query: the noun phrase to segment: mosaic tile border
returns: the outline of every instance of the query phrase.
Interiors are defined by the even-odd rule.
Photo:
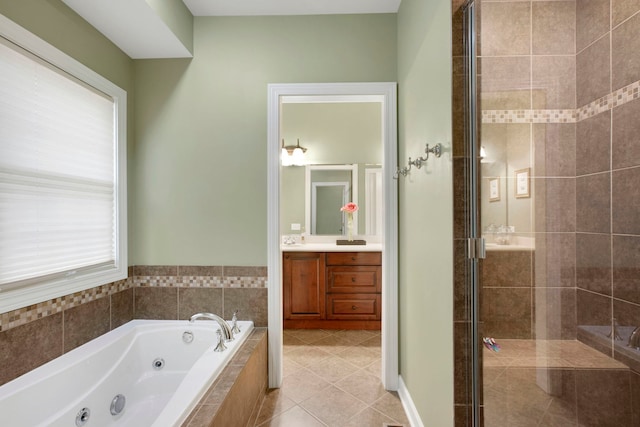
[[[576,123],[577,112],[573,109],[568,109],[564,110],[482,110],[482,123]]]
[[[266,288],[267,282],[267,277],[237,276],[227,277],[205,276],[137,276],[133,278],[135,287],[169,287],[192,288]]]
[[[640,98],[640,81],[637,81],[597,100],[578,109],[578,121],[583,120],[627,103]]]
[[[2,332],[92,301],[107,297],[130,288],[143,287],[212,288],[267,288],[266,267],[225,267],[219,266],[203,267],[154,266],[153,267],[142,266],[133,268],[134,274],[138,272],[151,272],[162,273],[162,275],[137,276],[133,275],[126,279],[67,295],[57,298],[0,314],[0,332]],[[179,272],[188,273],[215,273],[218,275],[179,275]],[[228,272],[230,276],[221,276],[222,272]],[[262,275],[257,276],[251,275],[257,273]]]
[[[482,110],[482,114],[481,123],[576,123],[632,101],[640,98],[640,80],[633,83],[594,101],[582,107],[575,109],[539,110]]]
[[[0,314],[0,332],[29,323],[36,320],[70,309],[77,306],[106,297],[130,288],[133,286],[133,281],[129,278],[123,280],[96,287],[32,305]]]

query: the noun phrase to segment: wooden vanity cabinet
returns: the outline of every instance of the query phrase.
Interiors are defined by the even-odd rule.
[[[284,328],[362,329],[380,329],[381,311],[381,252],[283,252]]]
[[[283,281],[284,319],[291,320],[320,320],[325,318],[325,258],[324,253],[306,252],[288,252],[283,254]]]

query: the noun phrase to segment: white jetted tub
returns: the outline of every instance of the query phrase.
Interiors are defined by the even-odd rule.
[[[143,426],[163,427],[180,426],[253,329],[253,321],[238,321],[241,331],[233,341],[226,342],[226,351],[216,352],[218,322],[203,320],[196,321],[134,320],[95,339],[0,387],[0,425],[13,427],[56,426],[74,427]]]

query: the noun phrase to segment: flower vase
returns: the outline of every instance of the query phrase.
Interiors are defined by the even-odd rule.
[[[347,239],[337,239],[336,242],[337,245],[366,245],[366,240],[353,240],[353,213],[359,209],[356,203],[350,202],[341,208],[340,211],[346,213]]]

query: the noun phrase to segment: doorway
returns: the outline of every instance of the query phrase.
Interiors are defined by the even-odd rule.
[[[281,141],[280,125],[282,118],[281,99],[288,96],[309,97],[321,96],[331,99],[350,97],[356,99],[380,102],[382,113],[383,163],[382,182],[382,192],[384,212],[382,263],[382,383],[386,390],[398,390],[398,345],[397,280],[397,184],[392,175],[392,169],[397,163],[397,120],[396,83],[320,83],[318,84],[271,84],[268,88],[268,256],[269,282],[268,286],[269,330],[269,386],[276,389],[282,384],[283,370],[283,309],[281,240],[280,211],[280,182],[281,176],[280,163]]]

